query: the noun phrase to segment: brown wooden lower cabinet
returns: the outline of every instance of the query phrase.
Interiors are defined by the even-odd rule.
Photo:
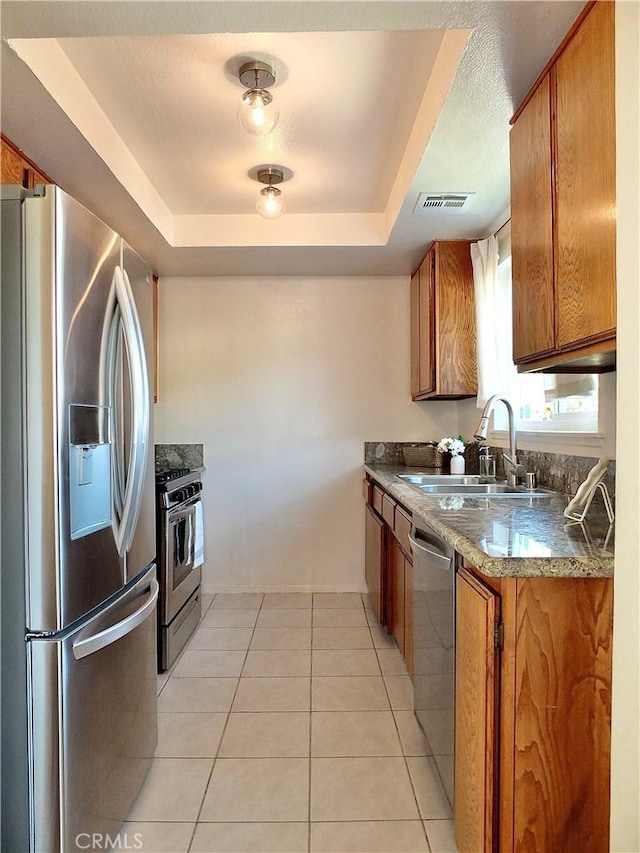
[[[412,673],[413,641],[413,571],[407,534],[411,527],[411,516],[378,486],[365,482],[363,493],[367,503],[365,518],[365,579],[372,606],[380,623],[394,636],[407,665],[408,671]]]
[[[389,592],[389,629],[395,638],[401,653],[405,656],[405,610],[407,603],[405,592],[405,556],[396,539],[392,537],[389,548],[388,557]]]
[[[495,785],[497,748],[496,733],[497,690],[498,686],[497,649],[494,640],[495,627],[499,618],[500,601],[497,595],[464,569],[460,569],[456,578],[456,672],[454,796],[457,844],[460,851],[472,851],[476,853],[490,853],[494,850],[495,836]]]
[[[612,580],[589,578],[490,578],[463,568],[458,571],[456,611],[456,695],[455,830],[459,853],[523,851],[592,851],[598,853],[609,850],[609,787],[612,609]]]
[[[399,649],[405,659],[409,673],[413,671],[413,589],[413,565],[401,548],[397,539],[392,537],[388,551],[389,607],[388,628],[395,638]]]
[[[405,605],[405,616],[404,620],[405,630],[404,652],[403,653],[409,675],[413,676],[414,671],[413,660],[413,637],[414,625],[413,616],[414,612],[413,601],[413,564],[405,555],[404,566],[404,583]]]
[[[384,551],[385,527],[384,522],[377,515],[370,506],[366,506],[365,511],[365,579],[372,607],[378,619],[382,625],[386,624],[385,600],[386,596],[386,587]]]

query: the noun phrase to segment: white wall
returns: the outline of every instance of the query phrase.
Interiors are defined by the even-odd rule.
[[[638,484],[640,480],[640,447],[638,430],[640,425],[639,343],[640,339],[640,260],[638,255],[640,184],[639,100],[640,8],[636,0],[616,3],[616,82],[617,238],[618,311],[617,330],[618,405],[617,440],[619,455],[616,477],[616,549],[614,583],[614,661],[613,684],[611,809],[611,850],[620,853],[640,850],[640,633],[638,616],[640,608],[640,529],[638,505]]]
[[[160,398],[156,408],[156,442],[202,442],[205,446],[206,559],[203,584],[207,590],[238,589],[363,589],[363,516],[361,487],[364,440],[419,441],[457,432],[456,403],[414,403],[410,401],[409,278],[391,278],[174,278],[161,280],[159,311],[160,367]]]

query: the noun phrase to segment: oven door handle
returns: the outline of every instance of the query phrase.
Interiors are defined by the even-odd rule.
[[[195,500],[181,509],[172,509],[167,512],[167,516],[165,530],[165,541],[168,547],[172,530],[175,531],[177,525],[184,521],[186,526],[185,535],[184,559],[180,560],[180,564],[186,568],[193,567],[195,560],[195,505],[199,501]]]
[[[167,528],[171,525],[191,515],[195,515],[195,502],[181,508],[171,509],[167,511]]]
[[[193,507],[194,511],[189,518],[189,531],[187,551],[188,557],[188,561],[187,565],[193,566],[195,562],[195,522],[196,512],[194,503]]]

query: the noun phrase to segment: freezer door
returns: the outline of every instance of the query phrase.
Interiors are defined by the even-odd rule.
[[[40,640],[30,642],[31,669],[34,679],[31,747],[33,796],[32,803],[34,851],[75,850],[88,844],[94,833],[115,836],[138,793],[152,759],[157,739],[156,660],[156,604],[158,587],[153,567],[98,615],[59,642]]]

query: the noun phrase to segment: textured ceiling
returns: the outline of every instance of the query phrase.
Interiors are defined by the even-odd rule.
[[[247,177],[248,168],[263,162],[282,163],[294,172],[294,180],[285,188],[289,213],[383,212],[443,37],[437,31],[377,32],[182,35],[64,39],[62,49],[173,214],[234,213],[253,212],[256,186]],[[271,136],[262,141],[245,133],[236,121],[236,110],[243,88],[236,77],[241,58],[265,58],[276,70],[276,84],[271,90],[282,118]],[[267,45],[278,56],[265,52]]]
[[[508,119],[580,10],[582,2],[312,2],[36,2],[2,3],[2,130],[74,195],[121,230],[161,274],[388,274],[409,272],[431,238],[484,237],[508,204]],[[247,137],[235,122],[235,106],[242,90],[235,74],[241,56],[273,57],[278,79],[273,91],[281,110],[281,124],[266,142]],[[295,173],[286,185],[287,214],[272,223],[261,219],[253,210],[258,187],[246,172],[259,163],[280,163]],[[474,201],[466,214],[415,216],[412,211],[420,191],[474,191]]]

